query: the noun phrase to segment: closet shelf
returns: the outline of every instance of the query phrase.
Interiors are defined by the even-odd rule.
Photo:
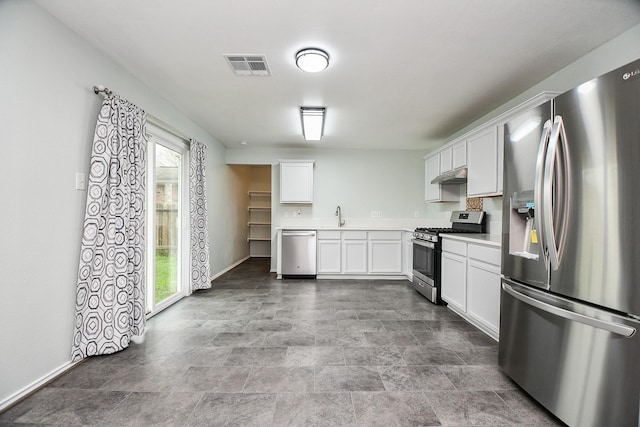
[[[249,206],[248,209],[250,211],[271,211],[271,207],[255,207]]]
[[[272,224],[269,222],[251,222],[251,221],[247,223],[247,226],[269,226]]]
[[[271,238],[269,237],[249,237],[248,239],[247,237],[247,242],[256,241],[271,241]]]
[[[271,195],[271,191],[248,191],[248,195],[251,196],[269,196]]]

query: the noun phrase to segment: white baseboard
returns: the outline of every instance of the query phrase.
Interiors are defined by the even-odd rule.
[[[85,359],[77,362],[68,362],[55,369],[49,373],[33,382],[14,394],[1,401],[0,402],[0,412],[2,412],[6,409],[12,406],[57,378],[58,377],[85,360]]]
[[[250,258],[250,256],[248,256],[244,258],[229,266],[223,270],[211,277],[210,281],[212,281],[226,273]]]
[[[316,277],[317,280],[353,280],[351,279],[360,280],[384,280],[405,281],[410,280],[404,275],[375,275],[371,274],[359,275],[335,274],[318,274]]]

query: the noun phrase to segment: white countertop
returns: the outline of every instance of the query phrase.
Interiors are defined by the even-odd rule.
[[[302,226],[284,226],[282,227],[276,227],[275,230],[314,230],[321,231],[325,230],[330,231],[350,231],[354,230],[361,231],[400,231],[413,232],[414,229],[399,227],[381,226],[357,227],[318,226],[315,227],[311,226],[306,227]]]
[[[464,233],[458,234],[454,233],[440,234],[443,239],[448,239],[462,241],[469,243],[476,243],[483,244],[500,248],[502,236],[498,234],[486,234]]]

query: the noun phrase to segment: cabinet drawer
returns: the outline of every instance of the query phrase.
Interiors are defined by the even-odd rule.
[[[448,252],[456,254],[462,256],[467,257],[467,244],[463,242],[446,239],[442,239],[442,248],[443,252]]]
[[[367,238],[367,231],[356,231],[350,230],[352,231],[344,231],[342,232],[342,236],[344,240],[366,240]]]
[[[402,231],[370,231],[369,236],[370,240],[402,240]]]
[[[317,233],[317,239],[320,240],[340,240],[341,236],[341,232],[340,231],[332,230],[318,230]]]
[[[469,244],[468,247],[469,258],[475,259],[484,262],[498,266],[502,265],[501,264],[501,250],[497,248],[490,247],[478,245]]]

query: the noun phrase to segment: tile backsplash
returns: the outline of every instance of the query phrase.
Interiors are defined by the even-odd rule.
[[[482,211],[483,209],[483,199],[479,197],[475,198],[471,198],[467,197],[466,200],[466,210],[469,211]]]

